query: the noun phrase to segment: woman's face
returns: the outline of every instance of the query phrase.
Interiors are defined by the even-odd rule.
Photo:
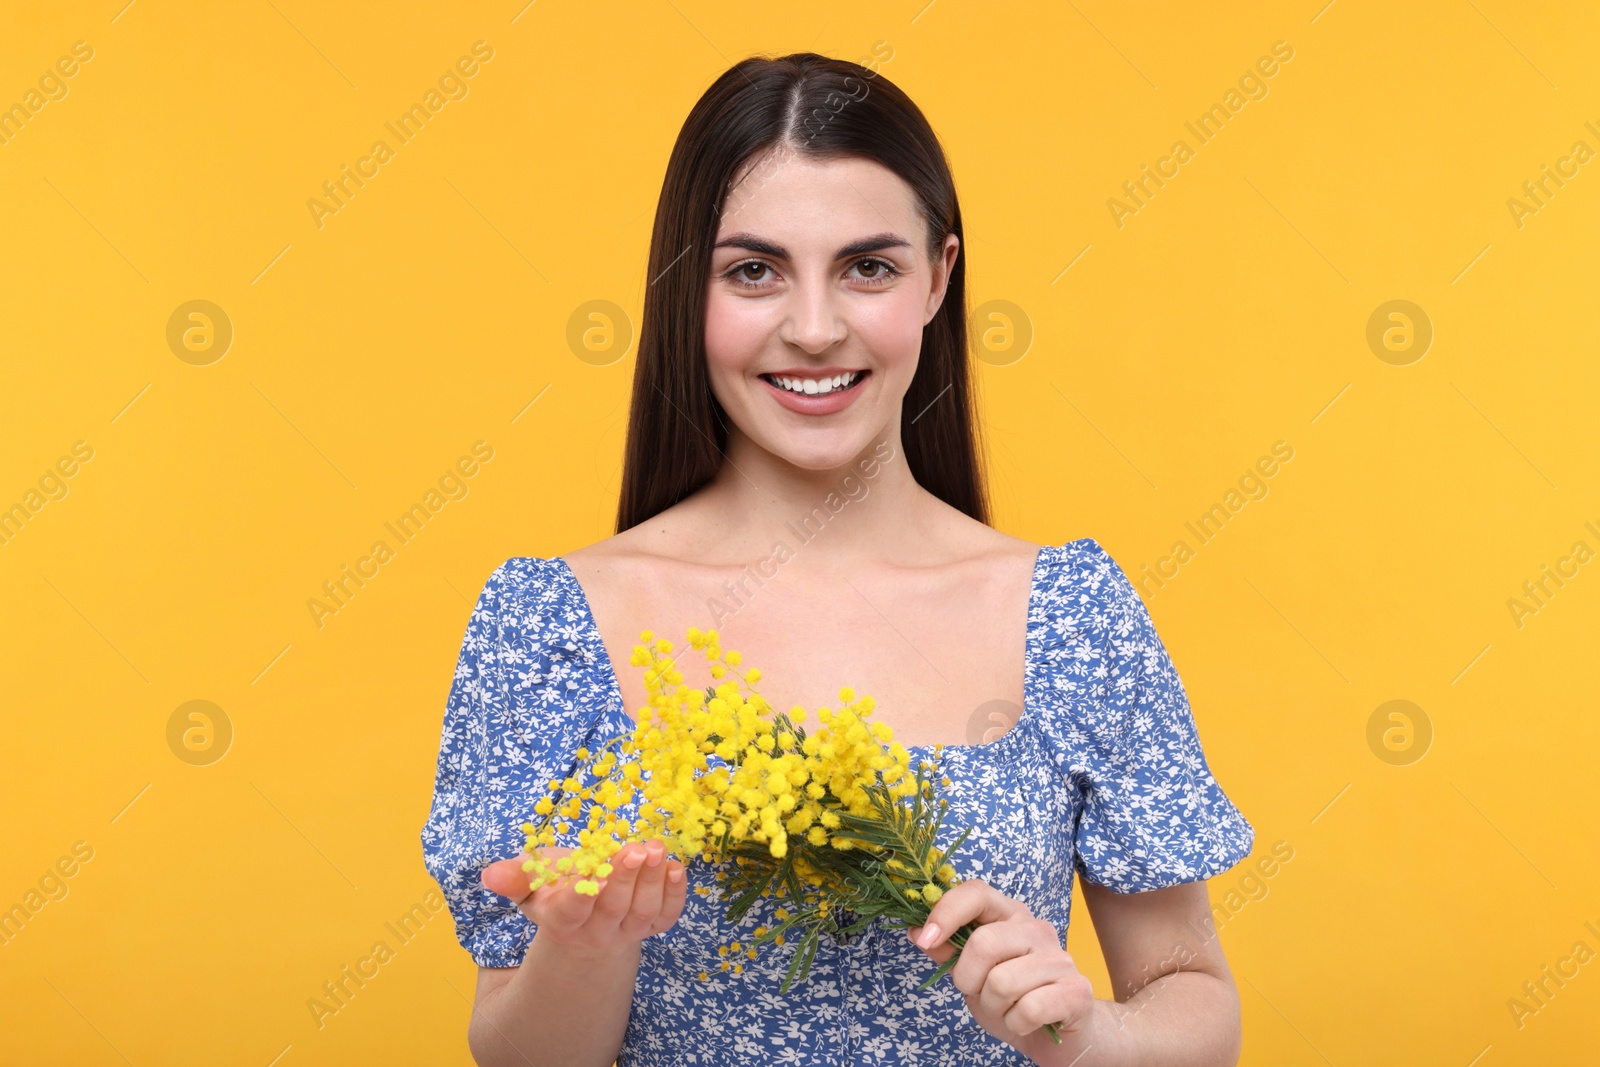
[[[879,162],[856,158],[817,161],[781,147],[747,166],[723,206],[707,285],[705,339],[711,390],[740,431],[768,452],[803,469],[824,470],[847,465],[889,428],[897,439],[901,404],[916,369],[923,329],[941,305],[959,240],[947,234],[939,258],[929,261],[924,223],[912,187]]]

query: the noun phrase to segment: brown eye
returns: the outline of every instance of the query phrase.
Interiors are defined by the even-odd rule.
[[[900,271],[896,269],[894,265],[883,259],[872,257],[857,261],[854,268],[860,272],[859,277],[870,284],[875,285],[882,285],[887,283],[900,275]]]
[[[737,287],[749,289],[761,288],[764,279],[759,272],[770,270],[770,265],[760,260],[749,260],[735,264],[727,269],[722,276],[725,280]]]

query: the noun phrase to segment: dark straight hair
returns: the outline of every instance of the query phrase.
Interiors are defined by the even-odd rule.
[[[616,532],[631,528],[674,505],[710,481],[724,461],[728,418],[711,392],[704,348],[704,310],[712,250],[725,200],[741,167],[769,149],[787,149],[817,160],[856,157],[877,161],[908,183],[920,204],[932,261],[949,233],[962,240],[940,309],[924,328],[918,365],[902,405],[901,444],[912,475],[925,490],[986,525],[989,511],[968,355],[965,279],[966,245],[953,179],[941,146],[922,112],[899,88],[867,66],[804,52],[775,58],[753,56],[731,67],[708,88],[687,116],[668,161],[651,238],[647,283],[631,399]]]

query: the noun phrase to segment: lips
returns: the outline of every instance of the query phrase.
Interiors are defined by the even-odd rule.
[[[798,392],[779,384],[778,379],[786,379],[792,383],[797,380],[798,376],[779,374],[763,374],[759,376],[779,405],[798,414],[817,416],[837,413],[850,406],[861,393],[863,384],[870,379],[870,371],[862,370],[854,372],[855,377],[849,384],[823,392],[819,390],[812,393]]]
[[[806,392],[796,389],[788,389],[778,384],[778,378],[786,378],[790,381],[805,381],[805,377],[800,374],[762,374],[760,378],[775,389],[780,389],[800,397],[824,397],[841,392],[847,392],[865,381],[870,371],[849,371],[852,377],[849,386],[838,386],[823,392]]]

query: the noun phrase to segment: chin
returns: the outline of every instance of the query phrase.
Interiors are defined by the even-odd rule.
[[[827,440],[789,438],[767,441],[757,439],[756,443],[777,458],[799,469],[814,471],[830,471],[850,466],[872,440],[873,434],[861,431],[844,434],[838,432],[814,435]]]

